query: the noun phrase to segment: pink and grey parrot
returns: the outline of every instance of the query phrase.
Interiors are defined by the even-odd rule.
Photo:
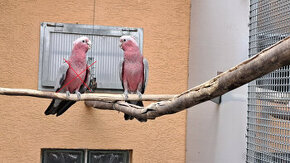
[[[71,55],[67,61],[60,66],[55,82],[54,90],[57,92],[64,93],[64,91],[68,97],[72,93],[76,93],[79,99],[81,94],[85,92],[90,81],[90,72],[86,63],[86,52],[90,49],[91,45],[91,41],[86,37],[80,37],[73,42],[73,47]],[[45,112],[46,115],[52,114],[56,114],[58,116],[64,113],[69,107],[73,105],[76,101],[72,101],[56,99],[53,99],[48,107]],[[77,74],[80,74],[78,78]]]
[[[124,95],[127,100],[128,96],[128,93],[134,94],[138,94],[139,98],[142,98],[142,94],[144,94],[148,79],[148,63],[146,59],[142,56],[138,45],[134,38],[130,36],[123,36],[121,37],[120,38],[121,48],[124,52],[124,59],[120,61],[119,68],[119,72],[120,78],[124,91]],[[126,101],[126,102],[140,106],[144,106],[142,101]],[[127,119],[133,120],[131,119],[135,118],[126,114],[124,116],[125,120],[129,120]]]

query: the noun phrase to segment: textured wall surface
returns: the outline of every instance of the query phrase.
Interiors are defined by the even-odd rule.
[[[225,71],[248,58],[248,37],[249,1],[243,0],[223,0],[219,1],[207,0],[200,1],[192,0],[191,17],[190,45],[189,68],[189,77],[188,81],[189,87],[195,86],[217,75],[217,71]],[[188,110],[187,123],[187,148],[186,159],[187,163],[244,163],[246,155],[246,137],[247,93],[247,86],[245,85],[222,96],[222,103],[218,105],[210,101],[195,106]]]
[[[41,148],[78,148],[101,149],[133,149],[132,161],[136,163],[143,162],[185,162],[186,112],[184,111],[173,115],[161,117],[146,123],[140,123],[136,121],[123,121],[123,114],[117,112],[97,110],[85,107],[84,102],[78,102],[62,116],[58,117],[50,116],[44,116],[43,112],[50,103],[50,99],[45,99],[26,97],[16,97],[0,96],[0,162],[10,163],[21,162],[40,162],[40,154]],[[170,1],[166,0],[152,1],[127,1],[102,1],[96,0],[95,24],[99,25],[140,27],[144,29],[144,56],[148,59],[150,68],[148,85],[146,93],[159,94],[165,93],[172,94],[179,93],[187,89],[189,31],[190,9],[190,1]],[[0,6],[0,87],[37,89],[39,49],[40,22],[49,22],[93,24],[93,0],[75,1],[58,0],[54,1],[46,0],[39,1],[35,0],[21,0],[17,1],[1,1]]]

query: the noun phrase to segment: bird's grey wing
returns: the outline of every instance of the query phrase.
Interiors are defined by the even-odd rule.
[[[65,108],[65,110],[73,104],[76,102],[74,101],[69,101],[57,99],[53,99],[48,107],[45,112],[46,115],[53,114],[61,115],[57,112],[63,108]],[[61,92],[65,92],[65,90],[63,89],[61,89],[63,85],[66,78],[67,71],[69,67],[69,65],[65,63],[63,63],[59,68],[55,81],[54,89],[56,93],[57,91]]]
[[[77,102],[75,101],[65,100],[55,99],[53,105],[51,114],[56,114],[56,116],[60,116],[61,115],[66,111],[74,104]],[[65,78],[66,80],[67,71],[69,67],[70,66],[66,63],[65,63],[61,65],[59,71],[56,82],[55,87],[56,90],[62,93],[63,92],[65,92],[65,90],[66,89],[62,88],[64,84]],[[59,90],[60,89],[62,90]]]
[[[124,90],[123,79],[123,69],[124,59],[122,59],[121,61],[120,59],[119,66],[119,77],[123,88]]]
[[[65,78],[66,80],[67,69],[68,71],[69,65],[67,63],[63,63],[59,68],[55,81],[54,90],[57,91],[62,88],[62,87],[64,83]],[[60,91],[63,92],[65,91]]]
[[[144,73],[143,85],[142,88],[142,92],[140,93],[144,94],[147,84],[148,80],[149,67],[148,62],[144,57],[143,61]]]
[[[82,93],[83,93],[88,89],[90,89],[86,87],[89,87],[90,81],[91,79],[90,68],[87,68],[86,72],[85,81],[84,79],[85,84],[83,83],[80,88],[79,92]]]

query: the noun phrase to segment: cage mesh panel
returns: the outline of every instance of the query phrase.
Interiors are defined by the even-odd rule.
[[[289,66],[286,66],[249,83],[248,92],[248,106],[247,129],[247,157],[246,162],[253,163],[265,163],[269,162],[282,163],[290,162],[290,115],[289,103],[290,97],[289,88]],[[249,58],[257,54],[257,53],[278,41],[290,35],[290,0],[250,0],[250,15]]]

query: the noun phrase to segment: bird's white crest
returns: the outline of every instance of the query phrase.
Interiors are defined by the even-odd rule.
[[[79,38],[74,41],[73,44],[74,45],[78,43],[83,41],[84,40],[89,40],[87,43],[90,47],[91,45],[91,41],[88,39],[88,37],[83,36]]]
[[[120,41],[123,40],[130,40],[136,45],[139,47],[137,42],[136,41],[133,37],[128,35],[125,35],[120,37]]]

